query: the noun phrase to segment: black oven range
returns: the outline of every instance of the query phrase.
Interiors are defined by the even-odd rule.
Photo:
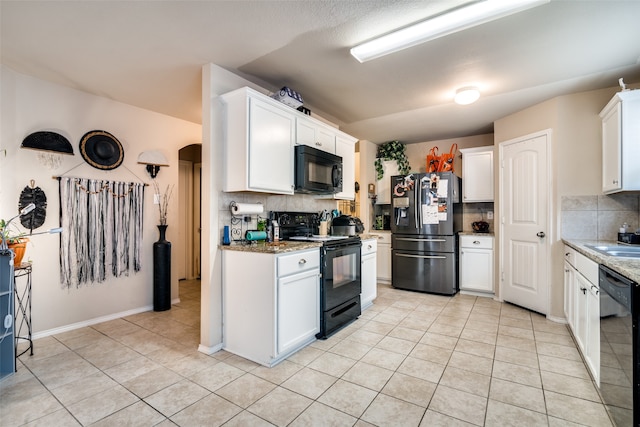
[[[361,313],[360,295],[361,291],[361,240],[359,236],[318,236],[318,231],[320,218],[317,213],[297,212],[270,212],[270,219],[277,220],[280,227],[280,235],[283,240],[314,241],[323,243],[320,249],[321,260],[320,332],[315,336],[319,339],[325,339],[359,317]]]

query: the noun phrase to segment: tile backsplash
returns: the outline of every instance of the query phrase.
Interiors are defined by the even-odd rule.
[[[242,203],[259,203],[264,205],[264,213],[259,215],[262,218],[266,218],[268,211],[287,211],[310,212],[319,212],[325,209],[330,211],[337,208],[337,201],[332,199],[325,199],[309,195],[279,195],[262,193],[246,192],[219,192],[219,202],[218,223],[220,230],[220,234],[222,237],[222,230],[225,225],[231,225],[232,216],[230,212],[230,206],[231,202]],[[251,222],[242,224],[239,228],[244,232],[247,230],[255,230],[257,227],[257,219],[258,215],[251,215]],[[238,239],[241,236],[233,236]]]
[[[561,237],[569,239],[604,240],[617,240],[617,234],[622,224],[627,223],[631,231],[636,231],[640,226],[640,195],[634,194],[612,194],[614,195],[591,196],[563,196],[561,200]]]
[[[473,232],[471,223],[482,220],[489,223],[489,233],[495,233],[494,224],[494,219],[488,219],[488,212],[493,212],[495,219],[494,202],[481,202],[477,203],[462,203],[463,223],[463,232]]]

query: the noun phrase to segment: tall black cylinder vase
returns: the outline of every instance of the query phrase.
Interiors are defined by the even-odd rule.
[[[166,233],[167,225],[157,225],[160,235],[159,240],[153,244],[153,255],[154,277],[153,299],[154,311],[163,311],[171,309],[171,242],[166,240]]]

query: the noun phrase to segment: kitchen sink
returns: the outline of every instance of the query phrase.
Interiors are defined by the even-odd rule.
[[[606,255],[617,257],[640,258],[640,246],[614,245],[585,245],[589,248],[596,251]]]

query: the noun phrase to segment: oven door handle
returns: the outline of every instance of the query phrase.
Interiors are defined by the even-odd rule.
[[[421,255],[401,254],[397,254],[399,253],[395,254],[400,257],[414,258],[429,259],[445,259],[448,257],[444,256],[425,256]]]
[[[353,248],[359,248],[360,246],[361,245],[345,244],[343,245],[339,245],[328,247],[324,247],[323,249],[327,252],[331,252],[335,251],[348,249]]]
[[[430,239],[410,238],[396,238],[396,240],[401,241],[423,242],[446,242],[446,239]]]

